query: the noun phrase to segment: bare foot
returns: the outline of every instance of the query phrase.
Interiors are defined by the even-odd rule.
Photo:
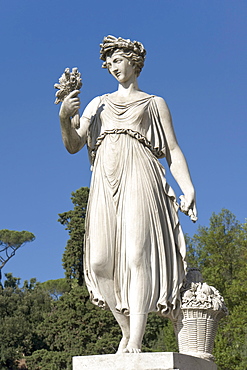
[[[129,343],[125,349],[124,348],[124,353],[141,353],[141,349],[140,348],[139,349],[137,345]]]
[[[128,344],[129,338],[127,337],[122,337],[121,341],[120,341],[118,349],[116,353],[118,354],[122,353],[126,353],[125,351]]]

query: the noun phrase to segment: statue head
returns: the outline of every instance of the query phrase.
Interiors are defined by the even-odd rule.
[[[100,59],[104,61],[101,68],[107,68],[106,62],[106,58],[112,56],[116,52],[122,55],[132,63],[136,76],[138,77],[144,65],[145,58],[146,54],[146,51],[142,43],[136,41],[132,41],[128,39],[124,39],[120,37],[118,38],[113,36],[109,35],[104,37],[103,41],[100,45],[101,48],[100,53]]]

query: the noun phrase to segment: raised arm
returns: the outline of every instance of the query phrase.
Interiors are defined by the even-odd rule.
[[[171,173],[181,189],[184,195],[181,198],[181,210],[187,214],[196,216],[195,194],[195,190],[193,185],[186,160],[178,144],[175,133],[173,127],[171,116],[168,108],[164,100],[160,97],[156,97],[156,102],[163,127],[165,132],[168,148],[167,160]]]
[[[91,118],[95,113],[98,105],[99,97],[95,98],[89,103],[80,119],[80,127],[77,129],[72,126],[71,121],[71,117],[77,112],[80,107],[80,100],[78,96],[80,92],[79,90],[75,90],[66,97],[63,102],[59,113],[61,130],[63,142],[65,146],[69,153],[73,154],[78,152],[86,144],[87,138],[87,133],[89,126]]]

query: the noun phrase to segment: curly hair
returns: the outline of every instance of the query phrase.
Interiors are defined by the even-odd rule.
[[[103,41],[100,45],[101,49],[100,50],[100,59],[104,61],[101,68],[107,68],[106,58],[112,56],[113,52],[118,52],[122,54],[126,59],[130,60],[133,64],[134,69],[137,76],[138,77],[144,65],[145,58],[146,54],[146,51],[142,43],[136,41],[132,41],[128,39],[124,39],[120,37],[118,38],[113,36],[109,35],[106,37],[104,37]]]

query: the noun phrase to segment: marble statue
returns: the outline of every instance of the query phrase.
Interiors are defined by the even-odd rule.
[[[185,158],[176,139],[169,110],[163,98],[148,94],[139,89],[137,79],[144,65],[146,51],[141,43],[111,36],[106,36],[101,45],[100,57],[103,61],[103,65],[118,82],[118,89],[114,92],[95,97],[86,107],[80,119],[80,125],[74,125],[71,118],[77,114],[80,107],[79,89],[72,91],[63,100],[60,111],[60,119],[63,142],[68,151],[73,154],[79,151],[83,146],[87,145],[92,167],[92,179],[88,205],[84,249],[85,280],[93,303],[101,307],[110,309],[115,317],[122,331],[123,335],[117,353],[140,353],[148,313],[155,311],[172,318],[176,317],[181,305],[180,289],[185,275],[185,244],[177,213],[179,208],[174,192],[166,181],[164,169],[159,160],[165,157],[171,172],[182,191],[180,209],[196,222],[195,192]]]

